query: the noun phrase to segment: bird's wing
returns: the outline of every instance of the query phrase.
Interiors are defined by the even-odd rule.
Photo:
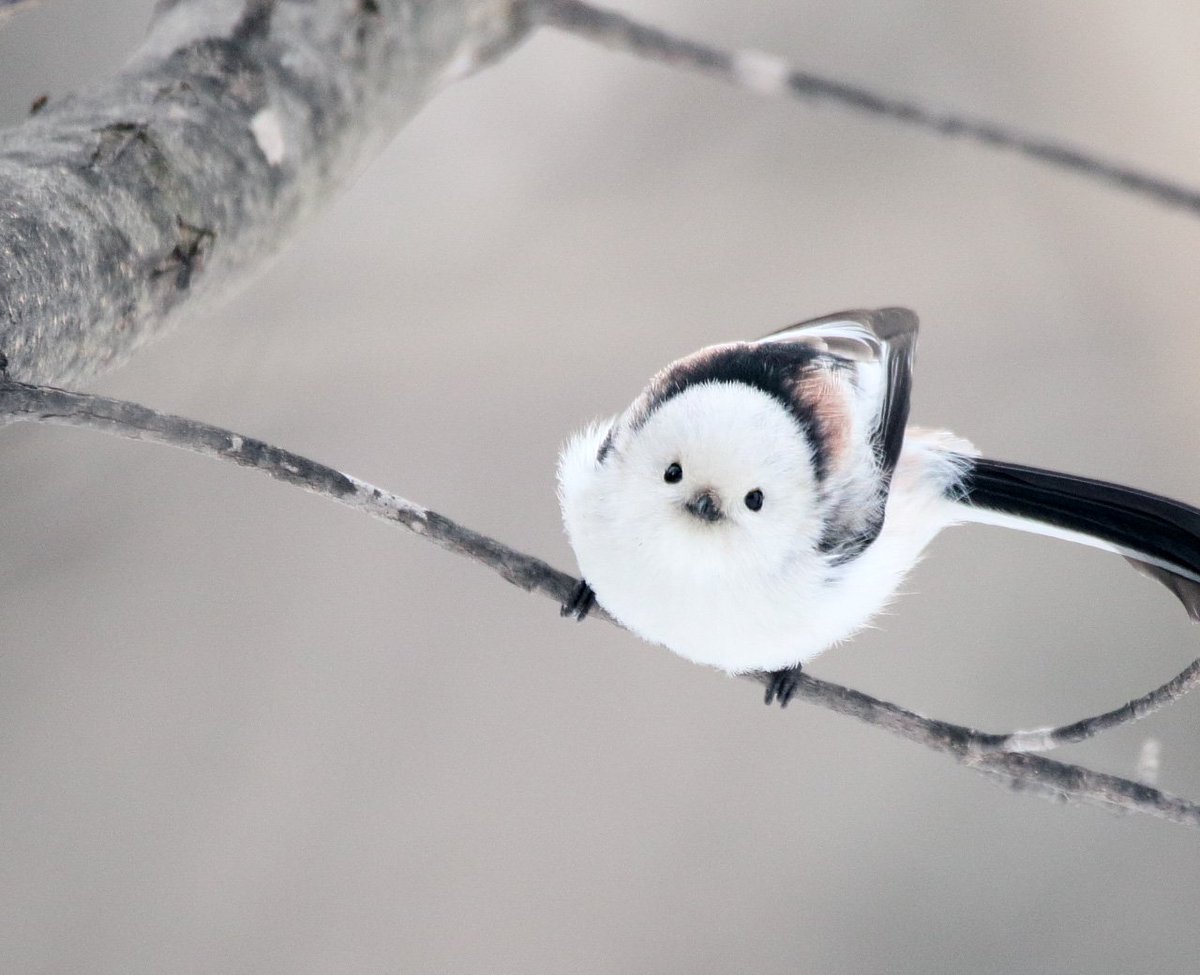
[[[827,465],[827,536],[822,546],[843,561],[855,557],[873,541],[882,528],[888,488],[902,448],[909,413],[912,367],[918,328],[917,316],[905,308],[842,312],[794,325],[758,340],[757,346],[802,347],[816,353],[800,370],[792,387],[797,404],[817,418]]]

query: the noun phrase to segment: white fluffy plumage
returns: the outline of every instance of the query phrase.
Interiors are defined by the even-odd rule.
[[[559,462],[560,499],[567,533],[585,578],[606,610],[636,634],[694,661],[734,673],[782,670],[803,663],[859,630],[889,599],[932,535],[956,516],[944,493],[955,472],[945,435],[916,435],[884,477],[875,445],[888,401],[889,342],[870,321],[854,314],[822,320],[761,341],[710,347],[666,368],[622,416],[586,429],[567,443]],[[872,527],[876,535],[849,558],[845,547]],[[907,413],[906,385],[900,412]]]
[[[957,469],[947,448],[970,449],[966,444],[939,433],[914,435],[900,458],[880,536],[860,557],[838,567],[816,549],[823,531],[822,507],[808,442],[792,417],[767,394],[737,382],[711,382],[692,387],[663,405],[642,428],[600,462],[596,457],[611,425],[593,425],[572,438],[560,456],[560,497],[566,530],[584,576],[607,611],[632,631],[691,660],[733,673],[779,670],[802,664],[861,629],[885,604],[938,529],[962,518],[943,493]],[[699,519],[685,508],[686,501],[700,488],[712,489],[726,515],[714,524]],[[676,484],[665,483],[663,473],[670,463],[679,463],[684,477]],[[747,509],[744,496],[755,488],[764,492],[762,509]]]
[[[1041,533],[1117,552],[1176,594],[1194,619],[1200,619],[1200,510],[1175,501],[1105,482],[979,458],[970,444],[949,433],[907,426],[917,319],[904,308],[842,313],[792,327],[762,340],[708,347],[665,368],[622,414],[571,437],[559,458],[559,491],[565,527],[586,582],[602,606],[628,629],[691,660],[733,673],[769,672],[768,696],[786,703],[794,687],[796,668],[858,631],[885,606],[935,534],[955,522],[974,521]]]

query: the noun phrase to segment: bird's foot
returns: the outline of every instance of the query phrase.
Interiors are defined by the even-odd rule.
[[[596,600],[595,593],[585,580],[580,580],[568,600],[561,605],[559,614],[563,617],[574,617],[577,621],[581,621],[588,615]]]
[[[790,668],[765,673],[766,688],[764,699],[765,705],[770,705],[777,700],[781,708],[786,707],[793,696],[797,687],[802,670],[800,664]]]

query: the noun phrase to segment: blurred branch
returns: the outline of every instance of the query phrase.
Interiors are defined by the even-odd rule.
[[[1200,217],[1200,191],[1108,160],[1082,149],[962,114],[932,109],[919,103],[884,95],[866,88],[814,75],[792,67],[774,55],[754,50],[726,50],[698,43],[638,22],[624,15],[575,0],[529,0],[534,19],[605,46],[672,67],[689,68],[755,93],[829,101],[870,115],[881,116],[905,125],[998,148],[1153,199],[1160,204],[1182,208]]]
[[[1010,150],[1200,214],[1200,193],[1064,145],[795,70],[773,56],[753,51],[730,52],[688,41],[576,0],[341,0],[322,4],[277,0],[160,0],[147,38],[120,73],[80,94],[56,100],[0,136],[0,349],[8,353],[21,380],[40,383],[79,383],[122,361],[197,299],[228,293],[258,270],[296,228],[336,191],[363,156],[375,151],[442,86],[498,60],[539,23],[670,65],[690,67],[753,91],[824,99],[921,128]],[[33,1],[0,0],[0,17]]]
[[[1,26],[8,16],[20,9],[32,7],[39,0],[0,0],[0,24]]]
[[[180,310],[205,296],[225,295],[257,272],[290,234],[341,186],[364,156],[382,148],[395,130],[446,84],[496,60],[528,32],[519,0],[350,0],[306,4],[278,0],[160,0],[147,38],[119,74],[76,95],[57,99],[19,126],[0,132],[0,345],[22,379],[43,383],[80,382],[124,360]]]
[[[561,604],[571,597],[579,580],[431,510],[304,457],[251,438],[182,417],[163,414],[129,402],[20,383],[7,379],[0,359],[0,422],[35,421],[93,429],[125,438],[170,445],[246,467],[405,528],[453,552],[477,560],[523,590],[543,594]],[[1199,660],[1172,681],[1118,710],[1056,729],[996,735],[932,719],[855,691],[801,673],[795,695],[951,756],[966,766],[1003,779],[1017,788],[1041,795],[1141,813],[1200,828],[1200,805],[1142,784],[1028,753],[1079,740],[1136,719],[1178,698],[1198,681]],[[598,607],[593,614],[611,620]]]

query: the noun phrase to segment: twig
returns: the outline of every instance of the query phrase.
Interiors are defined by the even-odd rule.
[[[1045,751],[1062,745],[1078,743],[1105,731],[1147,716],[1175,701],[1200,684],[1200,659],[1196,659],[1168,682],[1114,710],[1059,727],[1015,732],[995,744],[995,750],[1017,752]]]
[[[1200,217],[1200,191],[1100,157],[1091,152],[958,113],[934,110],[919,103],[880,94],[867,88],[822,77],[793,67],[774,55],[754,50],[730,51],[691,41],[636,21],[621,14],[575,0],[529,0],[536,20],[617,50],[672,66],[693,69],[734,85],[766,95],[784,95],[833,102],[864,113],[885,117],[906,125],[999,148],[1151,198],[1161,204],[1185,209]]]
[[[0,424],[30,420],[97,430],[125,438],[169,445],[250,468],[394,524],[401,525],[448,550],[481,562],[517,587],[563,601],[577,583],[571,576],[457,523],[436,512],[302,456],[223,429],[178,416],[160,413],[130,402],[19,383],[5,378],[0,368]]]
[[[579,580],[536,559],[461,525],[443,515],[312,460],[255,439],[185,418],[160,413],[130,402],[14,382],[6,377],[0,364],[0,422],[32,421],[88,428],[122,437],[173,446],[247,467],[410,530],[452,552],[472,558],[526,591],[542,594],[560,604],[570,597]],[[802,673],[795,695],[951,756],[964,765],[1007,780],[1017,788],[1045,796],[1068,799],[1137,812],[1200,828],[1200,805],[1165,793],[1149,786],[1026,753],[1082,739],[1143,716],[1179,697],[1198,681],[1199,660],[1172,681],[1115,711],[1049,731],[991,734],[929,718],[865,694]],[[592,615],[611,620],[598,608]]]
[[[1168,682],[1114,710],[1056,727],[1000,733],[985,732],[925,717],[894,704],[803,674],[800,678],[804,697],[811,702],[883,727],[902,737],[973,760],[981,759],[1001,753],[1024,754],[1050,750],[1063,745],[1079,743],[1103,732],[1148,716],[1180,698],[1200,683],[1200,659],[1196,659]]]

